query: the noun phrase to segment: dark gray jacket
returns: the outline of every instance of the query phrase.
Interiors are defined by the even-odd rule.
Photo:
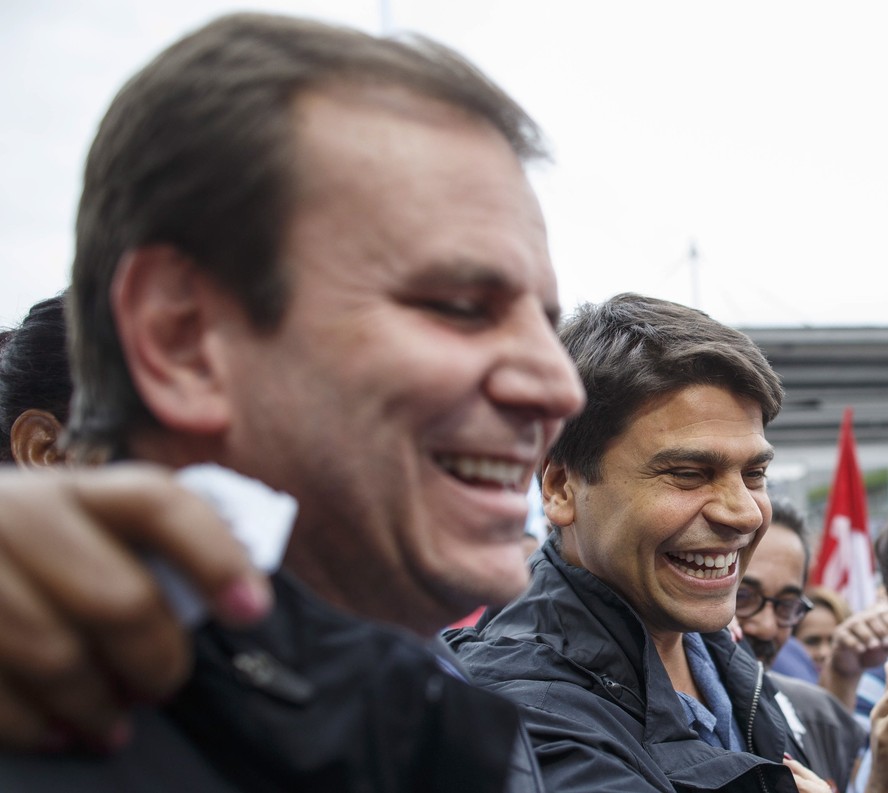
[[[782,763],[787,727],[759,664],[724,631],[703,636],[727,690],[751,752],[731,752],[705,744],[687,725],[684,711],[651,640],[635,612],[605,584],[587,571],[565,563],[549,542],[531,558],[533,580],[527,592],[495,616],[485,615],[477,627],[448,633],[447,637],[476,682],[519,703],[549,790],[560,793],[622,791],[630,792],[711,790],[796,793],[791,773]]]
[[[0,789],[6,793],[77,791],[96,793],[274,793],[278,791],[316,791],[320,793],[412,793],[416,791],[500,793],[504,790],[539,793],[539,773],[514,705],[445,672],[434,654],[413,637],[334,611],[285,575],[275,577],[276,606],[271,618],[257,630],[234,632],[207,625],[196,636],[196,666],[189,684],[164,711],[144,710],[137,713],[135,739],[126,750],[106,757],[71,752],[55,755],[0,754]]]

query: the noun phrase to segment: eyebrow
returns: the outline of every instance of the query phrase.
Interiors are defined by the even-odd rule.
[[[462,258],[452,261],[442,261],[434,263],[421,270],[415,271],[410,278],[410,282],[420,285],[471,286],[481,286],[493,288],[515,289],[514,284],[497,268],[467,259]]]
[[[649,461],[649,465],[658,465],[667,463],[684,462],[696,463],[716,468],[724,468],[731,467],[732,462],[726,454],[718,451],[691,449],[683,447],[673,447],[658,451]],[[770,462],[774,456],[774,449],[770,447],[744,462],[743,467],[758,465]]]
[[[801,595],[803,594],[803,588],[792,585],[787,585],[779,590],[778,595],[790,594]],[[743,576],[740,583],[749,586],[753,586],[760,590],[763,588],[761,581],[751,576]]]

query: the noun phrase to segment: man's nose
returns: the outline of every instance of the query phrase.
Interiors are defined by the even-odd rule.
[[[715,496],[707,505],[705,515],[710,522],[722,525],[744,534],[752,533],[760,529],[764,521],[764,514],[757,498],[747,485],[741,473],[732,473],[720,482]]]
[[[760,611],[751,617],[744,620],[741,624],[744,632],[761,640],[773,640],[777,637],[779,630],[773,603],[768,600]]]
[[[542,419],[565,419],[577,413],[586,401],[585,391],[574,364],[541,308],[530,312],[524,312],[515,322],[516,333],[512,335],[498,364],[490,373],[487,386],[491,398],[498,403],[524,409]]]

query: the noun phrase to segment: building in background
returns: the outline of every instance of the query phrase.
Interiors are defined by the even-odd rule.
[[[854,414],[853,427],[861,470],[866,487],[871,537],[888,521],[888,327],[761,327],[742,329],[760,346],[783,381],[787,395],[781,412],[766,433],[777,453],[769,472],[769,487],[774,494],[785,495],[807,511],[807,522],[813,534],[812,545],[816,547],[823,527],[828,496],[838,458],[839,431],[845,407],[852,407]]]

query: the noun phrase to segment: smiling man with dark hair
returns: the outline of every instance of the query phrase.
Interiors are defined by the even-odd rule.
[[[783,393],[777,376],[749,337],[685,306],[634,294],[623,294],[597,305],[582,305],[562,326],[560,334],[588,391],[586,408],[569,422],[542,466],[541,484],[546,515],[554,531],[533,559],[531,587],[505,609],[449,638],[476,680],[520,704],[549,789],[560,791],[708,790],[761,791],[827,790],[825,783],[797,761],[784,759],[787,725],[754,659],[724,629],[733,617],[738,585],[770,521],[771,509],[764,478],[773,453],[763,431],[780,409]]]

